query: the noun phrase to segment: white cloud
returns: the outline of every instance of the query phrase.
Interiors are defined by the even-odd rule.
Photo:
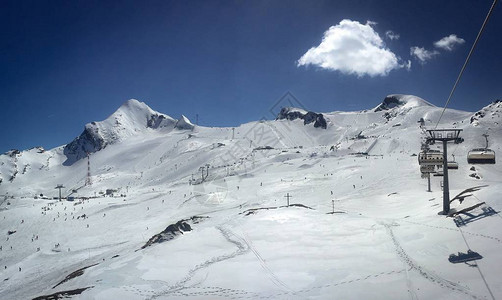
[[[338,71],[345,74],[355,74],[360,77],[365,75],[374,76],[384,76],[394,69],[405,68],[406,66],[399,63],[399,59],[393,52],[386,48],[382,40],[378,34],[371,26],[377,23],[369,21],[365,24],[350,20],[344,19],[338,25],[332,26],[324,33],[322,41],[319,45],[308,50],[297,62],[298,66],[314,65],[327,70]]]
[[[451,34],[450,36],[444,37],[438,41],[434,42],[434,46],[441,49],[449,51],[452,51],[455,46],[458,45],[465,43],[465,40],[456,36],[455,34]]]
[[[391,40],[398,40],[400,37],[400,35],[393,32],[394,31],[388,30],[385,34],[387,38],[389,38]]]
[[[410,50],[410,54],[420,61],[422,63],[424,63],[429,60],[433,58],[434,56],[439,55],[439,52],[435,50],[431,51],[424,49],[426,48],[420,47],[411,47]]]

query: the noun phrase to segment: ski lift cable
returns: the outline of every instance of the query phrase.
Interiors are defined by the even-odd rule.
[[[476,261],[476,266],[480,274],[482,280],[483,280],[486,287],[491,296],[492,299],[494,300],[496,299],[493,294],[479,266]],[[465,243],[465,244],[469,250],[471,249],[469,245],[462,229],[459,225],[458,227],[459,231]],[[472,195],[481,203],[481,202],[473,193]]]
[[[461,144],[457,144],[457,145],[454,150],[451,154],[454,158],[454,155],[460,145]]]
[[[492,299],[494,300],[496,299],[493,294],[482,272],[479,266],[476,261],[476,266],[480,274],[481,278],[484,282],[487,289],[490,294]],[[471,249],[465,237],[464,233],[460,227],[458,227],[459,231],[461,234],[464,241],[466,245],[469,250]]]
[[[439,123],[448,105],[457,86],[469,61],[472,54],[487,23],[498,0],[494,0],[490,9],[483,23],[473,44],[465,61],[461,70],[451,91],[444,107],[439,118],[435,127],[436,130],[437,128]]]

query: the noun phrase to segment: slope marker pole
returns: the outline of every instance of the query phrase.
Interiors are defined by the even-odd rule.
[[[287,206],[289,207],[290,206],[290,202],[289,199],[293,196],[289,195],[289,194],[288,192],[286,196],[283,196],[287,198]]]

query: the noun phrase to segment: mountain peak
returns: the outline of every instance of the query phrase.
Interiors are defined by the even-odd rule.
[[[434,107],[434,105],[423,99],[419,97],[411,95],[396,94],[392,94],[385,97],[382,103],[373,109],[374,113],[375,112],[383,111],[392,109],[396,107],[405,107],[409,108],[423,106],[430,106]]]
[[[117,109],[116,113],[117,112],[140,112],[140,111],[149,113],[154,112],[147,104],[138,100],[134,99],[130,99],[126,101]]]
[[[182,115],[181,115],[180,119],[176,122],[175,128],[185,130],[192,130],[195,126],[186,116]]]
[[[98,122],[92,122],[85,125],[85,128],[81,135],[65,146],[64,153],[68,159],[64,164],[70,165],[74,162],[86,156],[88,152],[96,152],[106,147],[107,145],[116,143],[130,136],[132,136],[149,129],[157,129],[167,127],[173,128],[177,121],[169,116],[153,110],[145,103],[134,99],[130,99],[125,102],[112,114],[105,120]]]

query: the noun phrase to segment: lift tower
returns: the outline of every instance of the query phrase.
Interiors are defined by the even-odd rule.
[[[449,190],[448,173],[447,150],[447,142],[452,141],[456,143],[463,142],[459,135],[462,129],[435,129],[433,130],[426,130],[429,135],[427,139],[428,144],[433,144],[437,141],[441,141],[443,145],[443,214],[448,215],[450,208]]]
[[[59,189],[59,201],[63,200],[60,198],[62,198],[61,193],[61,189],[64,188],[65,188],[62,184],[58,184],[55,188],[55,189]]]

